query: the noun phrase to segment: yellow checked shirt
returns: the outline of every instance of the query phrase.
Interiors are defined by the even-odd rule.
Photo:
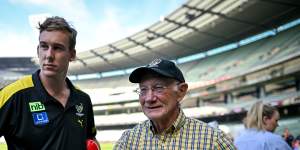
[[[187,150],[235,150],[233,143],[221,130],[215,129],[209,126],[205,123],[201,121],[195,119],[189,118],[185,116],[182,110],[180,110],[180,113],[177,119],[169,129],[160,134],[154,133],[154,128],[150,120],[145,121],[131,129],[124,132],[121,137],[116,143],[114,150],[170,150],[180,150],[178,149]]]

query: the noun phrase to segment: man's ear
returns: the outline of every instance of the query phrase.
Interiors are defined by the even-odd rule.
[[[70,60],[70,61],[74,61],[76,58],[76,51],[77,50],[74,49],[70,50],[70,57],[71,55]]]
[[[188,84],[186,83],[180,83],[178,86],[178,90],[177,90],[179,98],[178,100],[181,101],[183,99],[187,92],[188,88]]]

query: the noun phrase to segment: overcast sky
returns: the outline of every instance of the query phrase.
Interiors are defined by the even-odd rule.
[[[111,43],[131,35],[146,28],[159,21],[160,17],[165,16],[169,14],[186,2],[186,0],[0,0],[0,57],[5,57],[36,56],[36,47],[38,43],[38,36],[37,23],[48,16],[62,16],[72,23],[78,31],[77,43],[76,48],[78,52],[84,51]]]

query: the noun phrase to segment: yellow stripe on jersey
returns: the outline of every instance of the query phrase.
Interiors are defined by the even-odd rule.
[[[27,88],[33,87],[34,86],[33,84],[32,77],[33,76],[30,75],[26,76],[19,80],[7,86],[0,91],[0,110],[4,104],[9,100],[11,96],[17,92]]]

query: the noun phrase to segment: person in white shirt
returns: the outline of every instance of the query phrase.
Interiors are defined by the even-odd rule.
[[[279,113],[276,107],[267,104],[263,104],[263,102],[261,101],[257,101],[251,108],[247,113],[247,115],[244,121],[245,128],[247,128],[245,130],[241,132],[241,134],[236,137],[234,143],[238,150],[291,150],[291,148],[284,140],[281,136],[274,133],[273,133],[278,125],[278,121],[280,117]]]

